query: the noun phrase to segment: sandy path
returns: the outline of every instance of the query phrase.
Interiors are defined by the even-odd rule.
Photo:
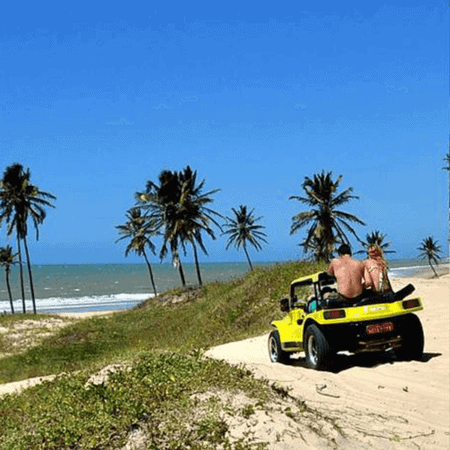
[[[335,419],[348,439],[345,449],[351,442],[356,448],[391,449],[450,449],[449,348],[450,344],[449,327],[449,275],[438,280],[412,279],[391,280],[395,290],[411,282],[416,286],[415,295],[421,296],[424,303],[424,310],[418,313],[424,328],[426,342],[423,362],[399,362],[389,355],[376,361],[372,358],[358,356],[342,355],[334,372],[320,372],[307,369],[302,355],[290,365],[273,364],[269,361],[267,347],[267,335],[219,346],[209,350],[206,355],[233,363],[244,363],[258,375],[292,388],[291,394],[306,401],[307,405],[314,408]]]

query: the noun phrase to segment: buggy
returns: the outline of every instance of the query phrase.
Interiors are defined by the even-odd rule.
[[[369,352],[383,352],[392,349],[398,358],[404,360],[419,360],[423,357],[424,335],[421,323],[415,312],[423,309],[421,297],[406,299],[414,290],[414,286],[409,284],[396,293],[380,294],[370,294],[354,303],[346,302],[339,299],[335,285],[335,278],[323,271],[295,280],[291,283],[289,298],[280,299],[280,309],[286,313],[284,319],[272,321],[273,329],[268,338],[269,355],[272,362],[287,363],[293,353],[305,352],[308,367],[318,370],[328,369],[332,364],[334,357],[338,352],[347,351],[352,353]],[[306,292],[308,287],[313,293],[307,301],[298,297]]]

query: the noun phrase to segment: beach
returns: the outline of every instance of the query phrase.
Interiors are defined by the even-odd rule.
[[[430,278],[432,271],[423,269],[420,277],[391,278],[394,291],[412,282],[416,289],[412,296],[422,297],[424,308],[418,315],[423,325],[425,336],[425,347],[422,361],[398,362],[389,355],[371,359],[355,355],[339,355],[338,370],[331,372],[318,372],[307,368],[302,355],[290,365],[273,364],[269,360],[267,349],[268,334],[211,348],[206,353],[206,357],[222,359],[232,364],[244,364],[257,376],[289,389],[290,395],[304,402],[306,406],[333,420],[346,436],[346,441],[338,440],[335,448],[350,449],[428,449],[433,450],[450,448],[450,388],[449,369],[450,365],[449,304],[449,275],[447,270],[438,278]],[[0,385],[0,394],[16,392],[55,376],[51,375],[22,381]],[[74,312],[53,315],[56,330],[57,319],[69,318],[81,320],[96,316],[107,317],[117,311]],[[335,430],[323,429],[327,439],[335,439]],[[283,424],[272,423],[272,428],[283,430]],[[274,449],[283,447],[270,446]]]
[[[417,449],[442,450],[450,448],[450,402],[449,355],[450,351],[449,282],[449,272],[437,279],[430,279],[427,271],[424,278],[391,278],[392,286],[396,291],[410,282],[417,288],[412,295],[421,297],[425,308],[417,314],[421,320],[425,336],[425,345],[423,361],[399,362],[389,357],[370,360],[353,355],[343,355],[340,362],[341,370],[335,372],[321,372],[308,369],[302,357],[291,365],[270,364],[267,353],[267,335],[219,346],[208,351],[207,356],[225,360],[233,364],[244,364],[258,376],[292,389],[289,394],[303,400],[307,406],[318,410],[326,416],[334,418],[341,429],[350,437],[350,441],[337,448],[374,449]]]

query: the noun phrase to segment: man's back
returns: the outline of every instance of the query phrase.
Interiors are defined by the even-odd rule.
[[[365,267],[363,263],[352,259],[349,255],[345,254],[333,260],[328,270],[329,275],[334,275],[337,279],[339,293],[348,298],[352,298],[356,297],[362,293],[364,286],[362,280],[365,279]]]

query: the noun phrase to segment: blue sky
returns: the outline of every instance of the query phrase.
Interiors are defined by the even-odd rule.
[[[0,22],[0,171],[15,161],[31,169],[33,183],[57,196],[54,210],[49,210],[37,243],[30,231],[30,249],[33,263],[112,263],[141,262],[137,257],[124,258],[124,244],[114,244],[118,236],[115,226],[124,222],[126,210],[134,204],[134,192],[143,189],[147,180],[156,180],[162,169],[180,170],[189,164],[210,189],[221,188],[212,207],[224,215],[231,215],[231,209],[245,203],[261,216],[269,244],[260,252],[250,250],[253,261],[284,261],[304,256],[298,245],[304,238],[304,232],[290,236],[291,217],[305,208],[289,196],[302,194],[303,178],[325,170],[343,176],[342,188],[353,187],[357,199],[342,208],[360,217],[367,225],[355,227],[361,237],[376,229],[386,234],[398,258],[416,257],[418,244],[430,234],[438,240],[447,256],[448,172],[442,170],[449,139],[449,8],[445,0],[430,2],[331,2],[223,2],[39,2],[17,1],[2,4]],[[218,231],[216,241],[205,238],[210,257],[201,256],[202,261],[242,261],[245,255],[232,249],[225,251],[226,240]],[[10,243],[1,229],[0,245]],[[183,259],[192,262],[191,253]]]

